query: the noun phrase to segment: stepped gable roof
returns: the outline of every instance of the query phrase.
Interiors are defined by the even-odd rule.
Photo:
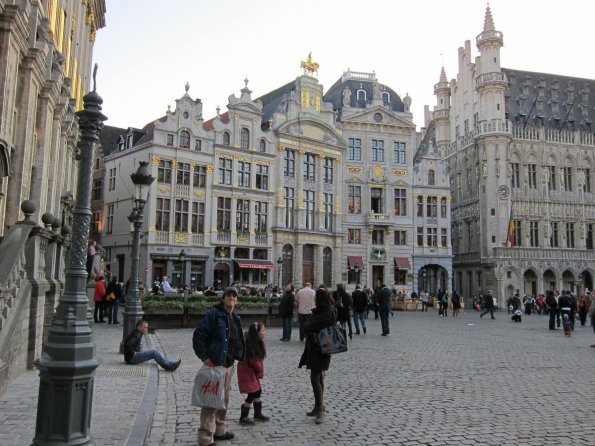
[[[108,125],[104,125],[101,132],[99,136],[101,148],[104,156],[106,156],[117,150],[118,141],[120,136],[124,137],[127,132],[127,128],[120,128]]]
[[[351,92],[350,106],[356,108],[366,108],[371,106],[374,92],[374,86],[377,82],[374,74],[370,74],[360,73],[354,73],[348,71],[331,86],[324,96],[324,101],[332,103],[335,110],[339,110],[343,108],[343,92],[346,86]],[[388,104],[390,110],[397,112],[404,112],[404,105],[399,95],[392,89],[384,84],[378,83],[379,88],[381,92],[388,92],[390,95],[390,100]],[[366,100],[357,100],[357,90],[366,90]]]
[[[260,101],[263,105],[263,114],[262,121],[267,122],[277,110],[284,111],[283,102],[287,100],[291,94],[291,92],[296,90],[296,81],[292,81],[258,98],[256,101]]]
[[[563,125],[565,129],[592,131],[592,124],[595,118],[595,80],[552,74],[502,68],[502,72],[507,75],[508,85],[505,95],[505,109],[507,117],[512,123],[542,126],[553,128],[559,128]]]

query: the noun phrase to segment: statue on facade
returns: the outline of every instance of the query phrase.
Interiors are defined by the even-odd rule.
[[[412,100],[410,96],[409,96],[407,92],[406,95],[403,99],[404,109],[405,112],[410,112],[410,108],[412,103]]]
[[[343,97],[342,102],[343,106],[346,107],[350,106],[351,96],[352,94],[350,89],[346,86],[343,91],[342,94]]]
[[[317,73],[319,68],[319,64],[313,61],[311,56],[311,52],[310,52],[306,60],[307,61],[301,61],[300,63],[300,67],[304,69],[304,74],[309,74],[311,75],[316,72]]]

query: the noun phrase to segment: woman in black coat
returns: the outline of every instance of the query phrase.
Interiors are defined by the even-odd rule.
[[[319,424],[323,422],[324,418],[324,372],[328,370],[330,363],[330,355],[321,353],[319,345],[315,341],[316,336],[320,330],[336,323],[337,315],[336,311],[331,305],[331,298],[329,293],[324,289],[317,289],[315,299],[315,307],[312,311],[312,318],[305,324],[304,328],[306,335],[306,344],[299,365],[300,369],[304,364],[311,372],[311,382],[313,390],[315,402],[314,409],[306,414],[309,416],[316,416],[316,423]]]
[[[294,288],[292,283],[288,283],[285,287],[285,289],[278,308],[280,317],[281,315],[283,326],[283,333],[281,341],[291,341],[292,323],[295,301]]]

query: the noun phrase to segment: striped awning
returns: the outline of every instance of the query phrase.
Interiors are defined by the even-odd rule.
[[[351,268],[363,268],[363,260],[361,256],[349,256],[347,257],[348,261],[348,267]]]
[[[395,267],[399,269],[408,270],[410,269],[410,265],[409,261],[407,257],[395,257],[394,260]]]

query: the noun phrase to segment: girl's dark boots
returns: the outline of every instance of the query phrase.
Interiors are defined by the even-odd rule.
[[[242,405],[241,408],[241,416],[239,422],[240,424],[245,425],[254,425],[254,421],[248,418],[249,413],[251,407],[249,406]]]
[[[258,402],[254,402],[254,420],[256,421],[260,421],[265,422],[270,420],[270,417],[266,416],[262,414],[262,401]]]

